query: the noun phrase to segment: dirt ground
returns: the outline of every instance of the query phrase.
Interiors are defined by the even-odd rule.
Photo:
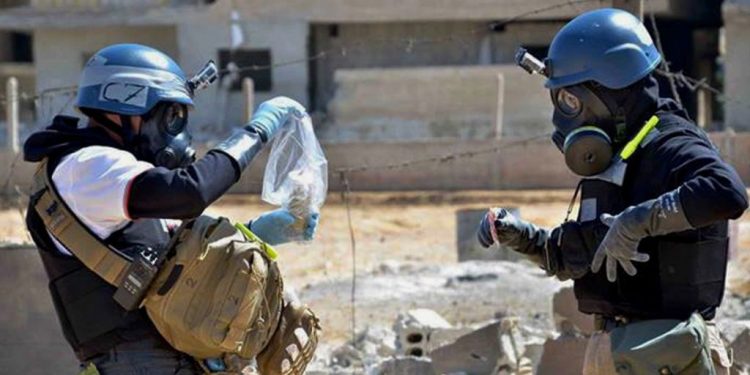
[[[353,193],[351,197],[351,215],[356,241],[356,266],[358,275],[367,275],[388,262],[425,266],[439,266],[457,262],[456,239],[456,211],[467,208],[486,208],[490,206],[519,206],[523,218],[547,227],[555,226],[563,220],[573,191],[503,191],[376,193]],[[352,253],[346,208],[339,193],[331,193],[322,211],[322,217],[316,239],[311,244],[290,244],[278,247],[280,255],[280,265],[288,285],[300,292],[322,283],[348,282],[352,274]],[[246,221],[273,207],[263,204],[257,196],[231,195],[220,200],[207,210],[209,214],[225,216],[237,221]],[[323,324],[327,329],[326,336],[337,341],[346,337],[350,328],[347,304],[340,302],[349,300],[347,287],[338,292],[347,294],[346,298],[339,295],[335,306],[312,306],[318,310],[322,310]],[[19,210],[7,209],[0,212],[0,243],[29,243]],[[750,215],[745,214],[741,220],[739,249],[750,249]],[[357,326],[367,325],[368,314],[363,312]],[[741,251],[740,256],[750,261],[750,254]]]

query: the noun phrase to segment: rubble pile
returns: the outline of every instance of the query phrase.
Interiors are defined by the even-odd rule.
[[[505,262],[493,266],[491,262],[453,265],[440,269],[407,267],[388,261],[361,280],[365,289],[370,282],[375,293],[371,302],[362,302],[367,306],[397,301],[400,293],[413,307],[446,305],[445,309],[411,308],[397,315],[391,324],[369,321],[370,325],[358,332],[355,338],[340,346],[321,348],[315,363],[310,366],[308,373],[316,375],[333,374],[409,374],[422,375],[445,374],[544,374],[566,375],[581,374],[587,341],[595,329],[593,316],[579,313],[571,284],[559,284],[555,290],[546,284],[549,279],[537,276],[537,270],[528,265]],[[734,355],[734,373],[750,375],[750,299],[728,292],[717,318],[717,324]],[[544,305],[522,305],[536,307],[536,311],[502,308],[503,300],[488,306],[487,300],[506,298],[515,301],[512,292],[492,294],[501,288],[511,288],[519,280],[529,281],[538,278],[539,284],[533,285],[543,290]],[[485,313],[490,307],[495,309],[494,319],[478,323],[467,323],[457,311],[473,316],[475,305]],[[547,313],[538,311],[539,306],[548,307]],[[451,299],[456,291],[462,298]],[[422,278],[416,282],[408,281],[415,277]],[[529,298],[540,297],[529,293]]]

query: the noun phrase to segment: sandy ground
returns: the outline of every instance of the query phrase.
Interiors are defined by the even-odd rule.
[[[518,206],[524,218],[546,227],[555,226],[563,220],[572,191],[553,191],[449,192],[369,193],[354,193],[351,197],[351,215],[356,241],[356,267],[359,281],[357,325],[359,329],[369,324],[389,324],[399,311],[384,311],[389,295],[377,294],[377,290],[388,290],[390,283],[410,283],[409,273],[418,274],[422,273],[439,274],[439,266],[456,263],[456,211],[467,208],[485,208],[489,206]],[[299,295],[310,300],[312,306],[321,316],[328,340],[341,341],[348,337],[351,321],[349,298],[352,269],[352,254],[346,208],[339,193],[332,193],[322,211],[322,218],[316,240],[310,244],[290,244],[279,247],[281,267],[288,285],[295,289]],[[255,196],[233,195],[224,198],[209,208],[208,213],[227,217],[239,221],[245,221],[273,207],[264,204]],[[434,302],[421,304],[417,294],[398,297],[411,299],[411,303],[392,307],[399,310],[425,305],[442,311],[453,322],[472,323],[492,318],[496,304],[488,303],[489,308],[463,313],[448,306],[436,306]],[[29,241],[19,210],[7,209],[0,212],[0,243],[24,243]],[[740,223],[740,249],[750,249],[750,215],[745,214]],[[397,277],[383,277],[382,272],[383,264],[396,264]],[[543,294],[529,298],[544,298],[554,292],[557,283],[552,281],[544,286]],[[522,294],[508,293],[520,301],[518,306],[524,307]],[[426,293],[432,287],[428,282],[418,287]],[[740,256],[750,263],[750,254],[741,251]],[[543,310],[548,302],[528,308]],[[443,275],[438,284],[455,275]],[[522,277],[535,277],[533,269],[530,274]],[[327,289],[321,289],[320,285],[329,285]],[[513,273],[514,269],[502,270]]]

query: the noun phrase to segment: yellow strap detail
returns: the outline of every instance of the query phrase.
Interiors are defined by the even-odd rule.
[[[256,235],[248,228],[244,224],[240,223],[236,223],[235,226],[248,240],[253,241],[260,243],[266,254],[271,260],[276,260],[278,257],[278,252],[270,245],[266,243]]]
[[[627,160],[637,149],[641,143],[645,138],[658,123],[660,119],[654,114],[647,122],[639,131],[635,137],[627,143],[625,147],[621,150],[620,154],[621,160]]]
[[[79,375],[100,375],[100,373],[96,367],[95,364],[90,362],[83,371],[80,372]]]

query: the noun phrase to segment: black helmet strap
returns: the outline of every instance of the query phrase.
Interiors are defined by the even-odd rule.
[[[118,124],[110,119],[106,114],[106,112],[85,108],[80,108],[81,112],[94,120],[98,124],[102,126],[121,137],[124,146],[129,150],[132,146],[132,142],[135,136],[132,121],[132,117],[128,115],[118,114],[121,124]]]

